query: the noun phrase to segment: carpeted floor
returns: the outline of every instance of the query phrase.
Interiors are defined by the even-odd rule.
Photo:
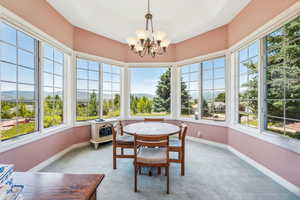
[[[84,147],[73,151],[67,154],[62,158],[40,171],[47,172],[76,173],[104,173],[106,176],[97,191],[98,199],[105,200],[156,200],[160,199],[185,200],[283,200],[295,200],[299,198],[257,170],[228,151],[223,149],[208,145],[191,141],[187,141],[186,160],[186,174],[184,177],[180,176],[180,168],[178,164],[171,164],[170,183],[171,194],[166,195],[165,175],[155,175],[151,177],[144,175],[138,176],[138,181],[139,193],[133,192],[133,167],[132,160],[126,159],[118,159],[117,171],[112,169],[112,148],[111,144],[106,144],[95,150],[91,147]]]

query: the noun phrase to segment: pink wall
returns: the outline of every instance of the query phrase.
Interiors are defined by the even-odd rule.
[[[80,28],[75,27],[74,30],[74,50],[94,55],[108,58],[113,59],[120,61],[124,61],[126,59],[125,54],[125,49],[126,45],[116,41],[96,34],[85,30]]]
[[[10,10],[19,16],[51,36],[55,38],[66,45],[71,48],[73,47],[73,26],[62,16],[45,1],[43,0],[0,0],[0,5]]]
[[[33,142],[21,146],[2,153],[0,153],[0,163],[12,163],[16,166],[16,171],[26,171],[32,168],[42,162],[46,160],[74,144],[89,141],[90,137],[90,127],[86,126],[84,127],[77,127],[68,129],[57,134],[52,135]]]
[[[188,130],[187,135],[215,142],[223,144],[227,144],[227,127],[210,125],[197,123],[189,122],[185,122],[188,126]]]
[[[282,12],[290,7],[295,3],[300,0],[253,0],[228,24],[228,40],[229,46],[231,46],[245,37],[263,25]]]
[[[245,155],[251,158],[285,179],[299,187],[300,187],[300,175],[299,171],[300,167],[300,156],[299,154],[280,147],[251,136],[245,134],[229,128],[228,133],[228,144],[235,149]]]
[[[203,55],[227,49],[228,48],[227,35],[227,25],[223,26],[215,29],[200,35],[178,43],[176,43],[176,61],[178,61]]]

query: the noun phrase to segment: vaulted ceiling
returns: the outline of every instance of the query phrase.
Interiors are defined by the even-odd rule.
[[[151,0],[151,11],[153,15],[154,29],[166,32],[173,44],[195,36],[221,26],[230,22],[251,0]],[[72,24],[81,28],[121,42],[125,42],[127,37],[135,34],[135,30],[145,28],[145,23],[144,16],[147,9],[147,0],[111,0],[107,1],[101,0],[47,0],[52,6]]]

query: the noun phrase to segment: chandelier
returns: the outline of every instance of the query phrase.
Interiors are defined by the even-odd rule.
[[[166,51],[170,43],[170,40],[166,39],[166,33],[165,33],[161,31],[154,31],[153,28],[153,24],[152,20],[153,16],[150,12],[150,4],[149,0],[148,1],[148,8],[146,16],[145,14],[146,22],[146,26],[145,30],[137,30],[136,33],[136,37],[131,37],[127,38],[127,41],[130,48],[133,52],[137,54],[141,57],[145,56],[146,54],[150,55],[154,58],[157,55],[163,55]],[[150,22],[151,30],[149,30],[149,29],[149,24]]]

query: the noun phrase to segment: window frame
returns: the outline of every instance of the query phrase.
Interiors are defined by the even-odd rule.
[[[178,95],[179,103],[178,105],[179,109],[177,118],[181,120],[198,122],[199,123],[211,124],[216,125],[227,126],[228,124],[228,117],[229,119],[228,110],[229,106],[227,104],[227,100],[230,93],[227,82],[228,76],[228,71],[227,69],[229,65],[230,67],[228,60],[228,55],[224,52],[218,52],[218,53],[214,55],[210,55],[206,57],[198,59],[194,59],[196,60],[192,62],[184,62],[178,66],[178,77],[179,77],[177,82],[178,86]],[[202,113],[203,113],[202,109],[203,91],[203,68],[202,66],[203,62],[208,61],[212,61],[220,58],[224,58],[224,78],[217,78],[220,79],[224,79],[224,83],[225,101],[226,108],[225,109],[225,120],[211,120],[202,118]],[[198,101],[198,119],[185,118],[181,116],[181,78],[182,74],[181,72],[181,68],[188,65],[192,65],[193,64],[197,64],[199,68],[198,73],[199,78],[198,79],[199,90]],[[213,82],[214,80],[214,76],[212,80]],[[215,90],[214,88],[211,90]]]
[[[261,39],[257,39],[257,40],[252,41],[241,47],[235,52],[236,60],[235,70],[236,73],[234,77],[235,78],[235,82],[236,88],[235,86],[236,101],[234,101],[234,102],[236,109],[235,111],[236,115],[234,116],[235,120],[235,123],[241,126],[251,129],[255,130],[260,129],[261,125],[261,112],[260,112],[262,107],[261,103],[262,91],[262,87],[265,85],[260,83],[262,83],[261,77],[263,77],[261,73],[261,69],[264,67],[261,67],[262,63],[262,54],[261,52],[262,48]],[[254,58],[255,57],[257,57],[257,109],[257,117],[258,123],[257,128],[246,125],[239,123],[239,115],[240,111],[239,109],[240,99],[239,95],[240,83],[240,64],[250,60]],[[247,49],[248,55],[249,47],[255,44],[256,42],[258,46],[257,51],[257,55],[253,57],[249,57],[249,55],[247,56],[247,60],[240,61],[239,54],[241,50]],[[247,71],[247,76],[249,76],[249,74]]]
[[[55,129],[55,128],[66,124],[67,120],[67,114],[66,104],[67,106],[66,97],[66,93],[67,85],[66,80],[67,70],[67,58],[66,53],[62,50],[49,44],[46,42],[40,41],[39,44],[39,51],[40,53],[38,57],[39,57],[39,78],[40,76],[39,85],[39,93],[40,93],[39,97],[39,101],[40,109],[39,107],[40,113],[40,130],[46,129],[47,130]],[[45,88],[44,81],[44,75],[45,71],[44,70],[45,68],[44,63],[44,59],[48,59],[44,57],[44,47],[46,46],[50,46],[48,47],[53,48],[53,55],[55,50],[56,50],[60,51],[63,55],[63,63],[61,63],[63,68],[62,76],[62,100],[63,110],[62,108],[63,116],[62,122],[61,124],[45,128],[44,125],[44,106],[43,102],[44,98],[44,86]],[[53,89],[55,89],[54,82],[54,78],[55,74],[54,69],[54,65],[53,68],[53,73],[50,75],[53,75]],[[53,61],[53,66],[55,63],[54,58]]]
[[[65,94],[67,87],[70,85],[64,80],[70,76],[69,74],[67,77],[67,68],[70,63],[70,50],[63,45],[45,37],[35,34],[35,32],[28,28],[24,27],[20,27],[15,24],[16,20],[3,18],[4,19],[0,19],[0,23],[3,23],[13,28],[17,32],[21,32],[26,35],[30,36],[34,41],[34,49],[35,53],[34,58],[34,63],[35,67],[34,71],[34,81],[35,109],[35,131],[24,134],[1,141],[0,142],[3,146],[0,150],[4,149],[8,149],[27,143],[27,141],[34,141],[38,139],[46,137],[57,132],[59,132],[70,126],[71,123],[66,123],[70,121],[70,117],[67,113],[67,107],[66,109],[67,99]],[[43,95],[43,84],[44,80],[43,73],[44,66],[43,61],[43,45],[46,44],[51,47],[60,51],[63,55],[63,61],[62,65],[63,69],[63,73],[62,88],[63,92],[62,96],[63,104],[63,120],[61,124],[47,128],[43,128],[43,101],[42,103]],[[16,80],[16,84],[20,81]],[[17,63],[16,66],[20,66]],[[28,51],[25,49],[26,53]],[[18,51],[18,47],[16,50]],[[18,56],[16,59],[18,60]]]

